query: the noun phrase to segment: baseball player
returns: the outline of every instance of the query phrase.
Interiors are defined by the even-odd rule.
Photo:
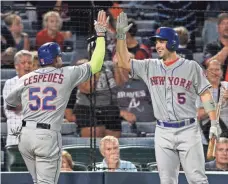
[[[205,163],[201,136],[199,127],[196,121],[196,111],[195,102],[198,95],[200,96],[204,107],[208,114],[211,120],[210,137],[215,136],[218,138],[221,132],[221,128],[216,120],[215,105],[209,90],[211,86],[197,62],[179,57],[176,53],[179,42],[177,33],[172,28],[164,27],[160,27],[152,38],[156,40],[156,49],[160,59],[148,59],[140,60],[130,59],[126,44],[126,33],[132,25],[128,25],[127,14],[121,13],[118,18],[116,27],[117,33],[117,51],[121,58],[118,65],[131,71],[132,77],[140,77],[147,84],[151,97],[155,116],[157,120],[157,124],[155,134],[155,151],[161,184],[177,184],[179,168],[181,163],[187,177],[188,183],[195,184],[207,184],[208,180],[205,174],[204,163]]]
[[[61,145],[62,143],[60,131],[65,109],[70,95],[74,87],[89,79],[90,76],[100,71],[103,63],[105,52],[105,40],[104,38],[108,19],[104,11],[99,11],[97,19],[94,26],[98,37],[96,47],[90,62],[77,66],[60,67],[62,63],[60,46],[56,43],[50,42],[43,45],[39,48],[38,53],[41,68],[26,75],[21,78],[20,79],[15,89],[7,96],[6,101],[10,110],[21,104],[24,118],[22,124],[22,128],[19,140],[19,150],[26,164],[35,184],[57,184],[61,165]]]

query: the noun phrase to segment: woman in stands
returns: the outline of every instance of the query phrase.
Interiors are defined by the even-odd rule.
[[[53,11],[49,11],[44,15],[43,22],[43,30],[39,31],[36,36],[36,47],[38,48],[42,45],[48,42],[57,42],[60,46],[62,50],[63,48],[64,40],[70,38],[72,35],[70,31],[62,32],[60,31],[62,27],[62,20],[58,12]]]
[[[5,19],[5,23],[8,28],[9,32],[10,31],[15,43],[15,47],[17,51],[24,50],[30,50],[30,43],[28,34],[23,32],[23,25],[21,19],[21,17],[15,14],[9,14]]]

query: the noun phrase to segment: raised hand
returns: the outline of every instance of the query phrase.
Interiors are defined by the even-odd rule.
[[[117,39],[123,40],[126,39],[126,34],[132,26],[133,25],[132,22],[129,26],[128,23],[128,21],[127,14],[123,12],[121,12],[119,16],[117,18],[116,28],[117,36],[116,34]]]
[[[98,12],[97,20],[94,21],[94,27],[96,31],[98,37],[103,36],[105,36],[105,34],[107,30],[109,22],[109,17],[106,17],[106,12],[102,10]]]
[[[222,132],[221,128],[219,124],[220,123],[215,123],[217,124],[212,124],[209,131],[209,139],[211,139],[214,135],[218,141],[218,138],[219,140],[220,135]]]

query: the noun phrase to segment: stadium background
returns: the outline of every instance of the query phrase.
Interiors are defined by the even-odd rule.
[[[131,161],[137,165],[138,173],[95,173],[90,171],[96,164],[102,160],[98,147],[100,139],[95,137],[81,138],[77,130],[77,125],[74,123],[62,123],[63,131],[62,130],[63,139],[63,148],[71,153],[72,157],[75,162],[74,173],[67,173],[61,174],[59,183],[115,183],[151,183],[158,183],[159,181],[156,169],[153,141],[153,133],[144,134],[141,132],[122,132],[120,140],[120,150],[121,158],[127,160]],[[121,10],[127,13],[129,18],[134,18],[138,28],[136,35],[137,40],[141,43],[147,41],[149,36],[153,35],[156,29],[160,26],[167,26],[174,27],[184,25],[189,31],[191,40],[189,43],[188,48],[192,50],[194,54],[194,60],[201,64],[203,48],[202,32],[206,14],[218,14],[222,12],[222,9],[207,10],[205,9],[207,2],[187,2],[179,3],[163,2],[159,3],[142,1],[138,2],[121,1],[120,6]],[[64,5],[66,15],[63,21],[63,26],[62,30],[71,31],[73,35],[72,38],[64,42],[64,51],[63,60],[65,66],[71,65],[76,61],[88,55],[87,50],[87,38],[94,36],[93,24],[99,9],[110,10],[112,2],[74,2],[70,1]],[[6,120],[4,116],[2,93],[1,94],[1,183],[31,183],[30,176],[23,172],[27,170],[19,153],[17,147],[13,146],[5,148],[5,140],[7,135]],[[42,1],[32,6],[33,2],[29,5],[25,2],[1,2],[1,12],[3,13],[11,11],[21,16],[24,30],[30,36],[31,50],[35,50],[35,40],[36,34],[41,28],[41,17],[38,15],[53,9],[52,3]],[[7,64],[1,62],[1,90],[6,80],[16,75],[15,70]],[[228,177],[226,172],[219,173],[208,172],[209,182],[226,183]],[[94,100],[96,93],[92,93],[90,101],[91,105],[90,111],[94,114],[94,107],[96,103]],[[127,123],[123,121],[122,126],[123,130],[131,129]],[[181,183],[187,183],[183,173],[180,176]],[[151,57],[156,58],[156,52],[154,49]],[[92,114],[91,121],[95,121],[94,117]],[[207,145],[203,148],[207,151]],[[114,11],[119,8],[113,8]],[[32,16],[36,15],[37,19]],[[144,122],[136,122],[139,124]]]

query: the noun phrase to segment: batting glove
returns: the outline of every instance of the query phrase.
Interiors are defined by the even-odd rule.
[[[101,21],[94,20],[94,26],[97,36],[102,37],[104,37],[107,30],[107,27],[109,23],[109,15],[106,20],[105,25],[104,22],[99,22]],[[99,11],[98,16],[102,14],[100,13],[104,13],[103,9],[102,11]]]
[[[211,123],[211,125],[209,133],[209,139],[211,139],[214,135],[218,140],[220,136],[220,135],[222,132],[221,128],[218,121],[216,120],[212,120]]]
[[[126,34],[132,26],[133,25],[132,22],[129,26],[128,24],[128,21],[127,14],[123,12],[122,11],[118,17],[117,16],[116,31],[117,33],[116,38],[120,40],[125,40],[126,38]]]

